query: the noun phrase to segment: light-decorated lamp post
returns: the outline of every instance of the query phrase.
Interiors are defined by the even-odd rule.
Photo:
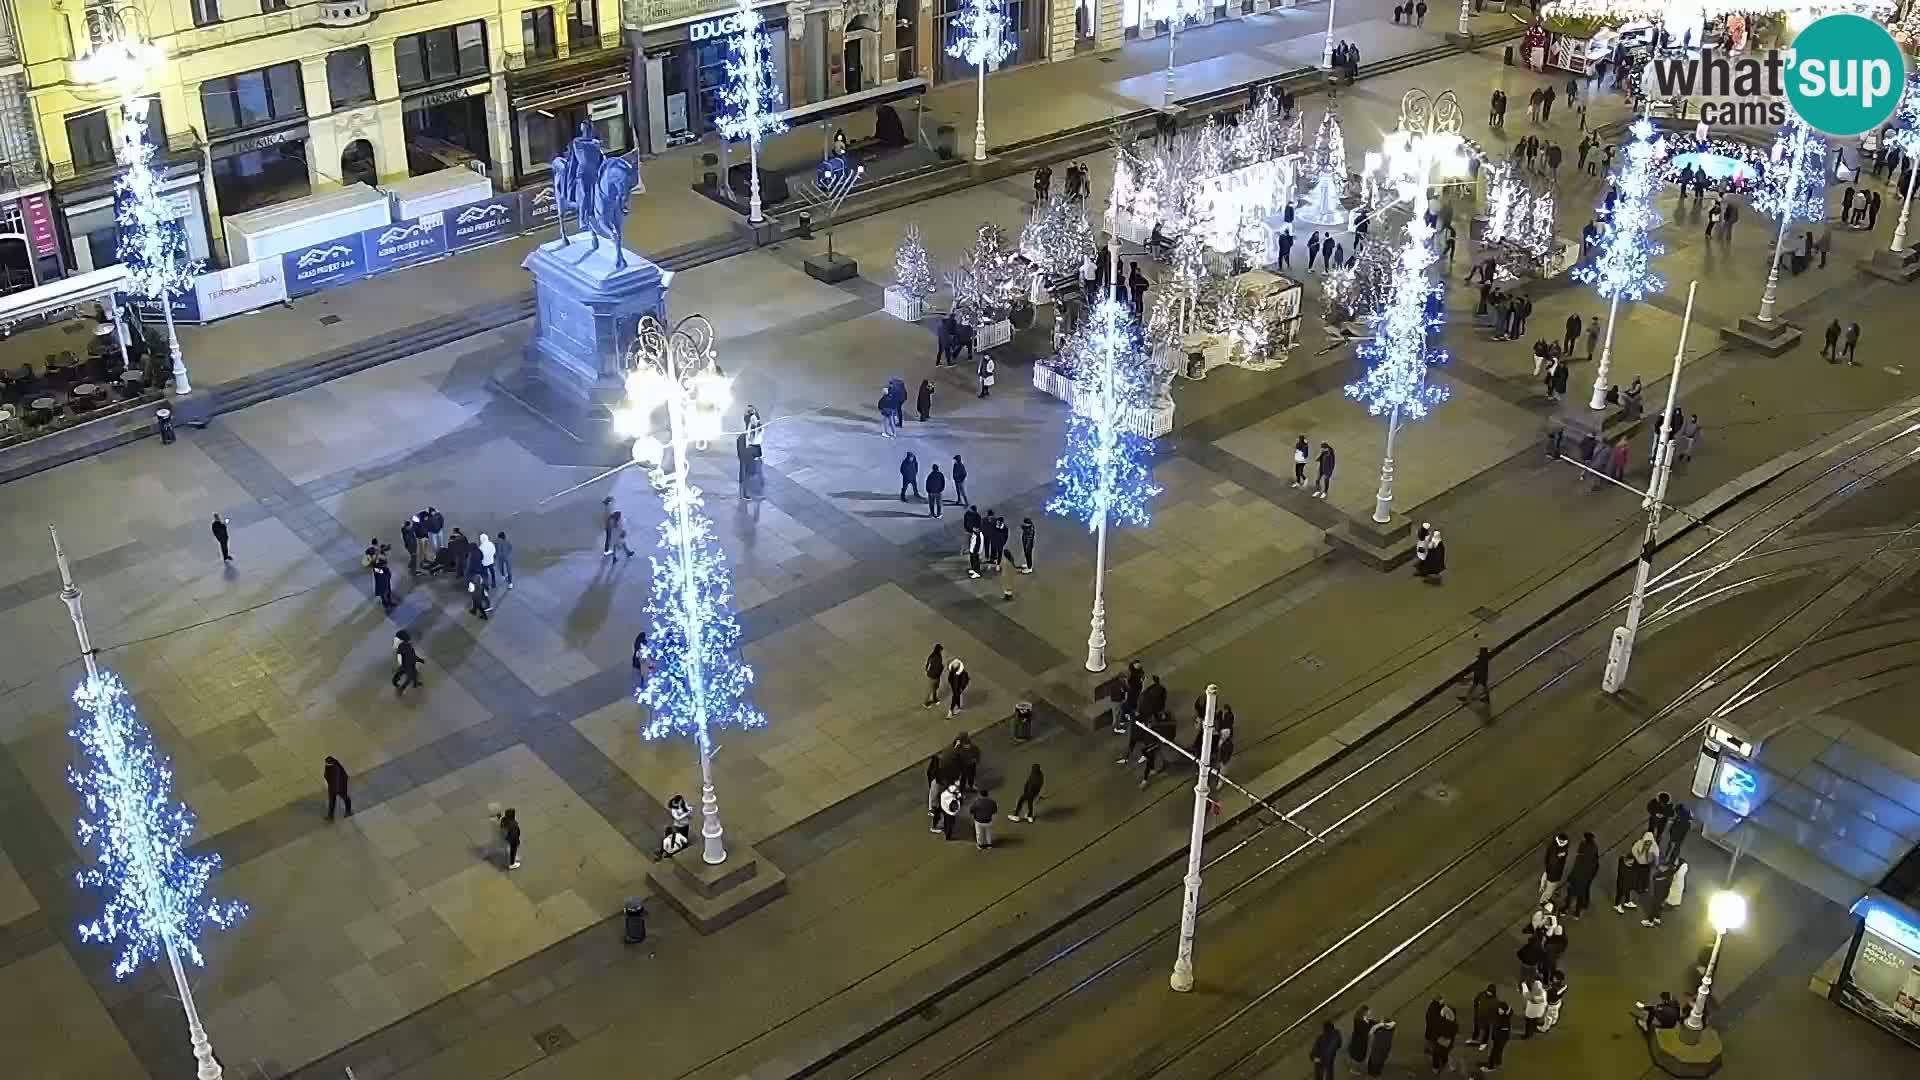
[[[974,159],[978,163],[987,159],[986,123],[984,104],[985,75],[991,69],[995,69],[1015,51],[1015,45],[1009,38],[1009,22],[1002,0],[967,0],[966,6],[954,17],[955,37],[946,50],[948,55],[974,65],[977,71],[977,90]]]
[[[1715,932],[1715,938],[1693,1005],[1684,1021],[1685,1030],[1697,1034],[1704,1029],[1706,1003],[1709,996],[1722,945],[1727,933],[1744,927],[1747,917],[1747,905],[1743,896],[1729,891],[1722,891],[1714,895],[1709,902],[1709,920]]]
[[[185,396],[193,392],[173,318],[173,298],[190,289],[202,266],[188,258],[183,230],[170,213],[151,163],[156,149],[147,138],[149,99],[141,94],[147,77],[164,59],[160,48],[146,41],[139,27],[140,14],[129,5],[108,5],[86,9],[92,43],[86,55],[74,64],[76,78],[83,83],[110,86],[119,94],[122,122],[116,155],[123,169],[116,182],[117,255],[128,270],[133,292],[159,303],[166,331],[175,394]]]
[[[112,973],[122,981],[149,962],[165,958],[184,1013],[199,1080],[221,1080],[223,1074],[197,1010],[184,965],[205,966],[199,942],[209,926],[231,928],[249,913],[244,903],[209,899],[205,890],[221,861],[218,855],[190,856],[185,852],[196,823],[191,809],[172,798],[172,763],[155,749],[150,731],[141,723],[124,686],[116,676],[99,670],[81,607],[81,591],[75,584],[56,529],[49,527],[63,585],[62,596],[74,625],[87,676],[72,698],[83,714],[69,733],[82,750],[83,764],[68,767],[68,781],[79,795],[83,809],[76,828],[80,844],[93,850],[92,862],[76,873],[77,883],[106,894],[99,916],[77,927],[83,941],[119,946]]]
[[[731,382],[717,366],[712,325],[701,315],[690,315],[669,328],[650,316],[642,319],[630,355],[626,402],[614,412],[616,431],[633,439],[632,460],[651,469],[665,508],[647,608],[652,672],[635,697],[649,712],[640,732],[648,741],[681,734],[696,741],[701,766],[703,861],[716,866],[727,858],[713,777],[714,730],[723,727],[750,729],[766,726],[766,717],[751,705],[748,696],[755,676],[739,653],[740,631],[727,563],[716,542],[712,523],[704,513],[700,489],[690,482],[689,448],[721,436],[722,418],[732,399]],[[655,410],[665,409],[669,440],[664,444],[649,433]]]
[[[1320,66],[1323,70],[1332,71],[1334,66],[1333,54],[1334,50],[1334,34],[1335,14],[1337,7],[1337,0],[1329,0],[1327,27]]]
[[[1885,137],[1894,148],[1902,153],[1909,163],[1908,181],[1889,249],[1892,253],[1901,253],[1906,249],[1908,223],[1916,179],[1920,179],[1920,142],[1920,72],[1908,76],[1903,97]]]
[[[1621,301],[1637,302],[1665,287],[1662,277],[1651,269],[1652,260],[1665,252],[1664,247],[1653,235],[1663,221],[1652,200],[1660,185],[1664,146],[1651,122],[1643,117],[1630,127],[1633,138],[1626,148],[1625,158],[1617,175],[1617,195],[1611,215],[1606,219],[1593,262],[1575,269],[1574,279],[1594,286],[1601,297],[1609,301],[1609,311],[1589,404],[1591,410],[1604,410],[1609,386],[1611,351]]]
[[[1421,90],[1410,90],[1403,96],[1399,126],[1388,138],[1383,160],[1402,195],[1412,205],[1387,304],[1366,316],[1373,335],[1357,352],[1368,365],[1362,379],[1345,387],[1346,396],[1364,404],[1371,415],[1387,417],[1387,435],[1373,517],[1376,523],[1390,523],[1393,497],[1394,451],[1398,431],[1404,422],[1420,419],[1451,396],[1448,388],[1427,383],[1427,368],[1447,361],[1444,351],[1428,348],[1428,333],[1439,326],[1438,305],[1430,302],[1440,291],[1427,272],[1437,258],[1432,242],[1434,227],[1425,221],[1434,168],[1443,162],[1459,160],[1463,152],[1460,111],[1450,89],[1434,99]]]
[[[1774,319],[1782,254],[1789,229],[1795,220],[1814,222],[1824,220],[1826,213],[1826,145],[1821,136],[1790,110],[1789,122],[1776,137],[1760,188],[1751,201],[1756,208],[1780,221],[1757,317],[1759,322],[1770,324]]]
[[[1148,524],[1148,502],[1163,490],[1153,483],[1151,439],[1139,432],[1153,397],[1152,363],[1128,305],[1111,296],[1096,303],[1077,335],[1084,337],[1077,349],[1095,368],[1078,376],[1091,382],[1093,393],[1079,398],[1069,419],[1066,444],[1056,466],[1057,491],[1046,507],[1050,513],[1080,519],[1097,535],[1094,591],[1086,669],[1097,673],[1107,667],[1104,588],[1108,526],[1112,523],[1141,526]]]
[[[1460,0],[1459,7],[1457,33],[1463,37],[1470,37],[1471,33],[1469,17],[1471,0]]]
[[[729,53],[725,83],[720,92],[721,111],[714,122],[724,138],[748,141],[750,156],[749,221],[755,225],[763,222],[758,154],[762,138],[788,130],[780,115],[784,92],[774,82],[770,35],[765,31],[764,20],[749,0],[740,0],[735,13],[736,31],[728,42]]]
[[[1171,109],[1174,102],[1175,61],[1178,32],[1186,24],[1195,20],[1199,14],[1197,0],[1145,0],[1141,13],[1142,18],[1151,21],[1166,22],[1168,40],[1167,63],[1163,93],[1163,109]]]
[[[1214,748],[1218,686],[1210,683],[1205,688],[1193,813],[1191,824],[1187,870],[1183,883],[1183,907],[1175,962],[1169,980],[1171,988],[1178,992],[1190,992],[1194,985],[1193,948],[1202,879],[1203,849],[1206,816],[1210,798],[1211,766]]]

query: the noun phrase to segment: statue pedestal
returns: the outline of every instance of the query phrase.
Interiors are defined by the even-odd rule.
[[[616,246],[603,238],[595,251],[589,238],[579,234],[539,246],[522,262],[536,282],[535,333],[526,348],[526,359],[542,377],[575,396],[597,404],[609,404],[625,397],[623,355],[635,338],[638,319],[649,314],[664,321],[669,274],[633,251],[625,252],[625,267],[614,268]]]

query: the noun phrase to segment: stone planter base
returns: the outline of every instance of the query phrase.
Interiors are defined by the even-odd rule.
[[[917,322],[924,318],[926,306],[924,298],[912,294],[896,286],[889,286],[884,289],[883,308],[887,314],[907,322]]]

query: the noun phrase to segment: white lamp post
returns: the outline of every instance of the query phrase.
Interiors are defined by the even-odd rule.
[[[1458,22],[1458,34],[1464,37],[1470,36],[1470,28],[1469,17],[1471,0],[1460,0]]]
[[[1187,867],[1184,883],[1182,912],[1176,958],[1169,980],[1171,988],[1178,992],[1190,992],[1194,986],[1193,947],[1200,892],[1206,814],[1209,801],[1212,757],[1216,719],[1217,685],[1209,683],[1205,690],[1205,703],[1202,721],[1197,774]]]
[[[1015,44],[1008,38],[1009,20],[1000,0],[968,0],[966,7],[954,16],[955,38],[946,51],[950,56],[976,66],[977,82],[974,160],[981,163],[987,159],[986,123],[984,108],[985,75],[990,68],[996,68],[1015,51]]]
[[[680,635],[687,715],[673,718],[673,726],[690,734],[698,747],[701,768],[703,859],[707,864],[722,864],[727,856],[713,779],[711,727],[717,722],[708,699],[721,673],[709,670],[705,636],[714,631],[697,615],[707,608],[709,587],[694,545],[704,523],[696,519],[697,491],[689,485],[689,447],[713,440],[721,434],[721,419],[732,402],[731,381],[717,368],[713,328],[704,316],[691,315],[667,329],[650,317],[643,319],[632,352],[633,365],[627,379],[628,404],[614,411],[616,432],[634,438],[632,460],[653,468],[655,486],[661,488],[677,543],[672,556],[677,564],[670,575],[655,574],[656,590],[666,576],[680,595],[672,600],[681,614],[672,628]],[[660,407],[667,413],[669,440],[666,444],[646,433],[653,412]]]
[[[1907,230],[1916,179],[1920,179],[1920,168],[1915,168],[1910,170],[1906,189],[1889,250],[1895,254],[1905,251]]]
[[[1796,119],[1790,121],[1788,133],[1791,149],[1785,162],[1773,164],[1769,169],[1768,183],[1779,183],[1779,206],[1775,208],[1781,219],[1757,318],[1760,323],[1771,324],[1774,317],[1780,273],[1780,261],[1790,226],[1797,216],[1808,216],[1796,206],[1802,169],[1806,167],[1806,155],[1810,149],[1817,146],[1824,154],[1825,146],[1812,131]],[[1771,173],[1783,169],[1785,174],[1777,179]],[[1824,208],[1824,193],[1820,197]]]
[[[1333,58],[1334,44],[1334,22],[1337,0],[1329,0],[1327,28],[1323,49],[1323,53],[1320,66],[1324,70],[1331,71],[1334,66]]]
[[[1727,933],[1744,927],[1747,916],[1747,905],[1743,896],[1729,891],[1722,891],[1713,896],[1709,904],[1709,918],[1716,934],[1706,967],[1703,972],[1694,1003],[1683,1024],[1688,1031],[1697,1033],[1704,1029],[1704,1014],[1722,944]]]

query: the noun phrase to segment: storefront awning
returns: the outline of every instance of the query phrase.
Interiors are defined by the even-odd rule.
[[[113,296],[127,289],[129,274],[124,266],[117,265],[65,278],[27,290],[0,297],[0,326],[9,325],[89,302],[110,301]]]
[[[778,115],[789,127],[818,122],[911,97],[926,94],[929,82],[923,78],[912,78],[882,85],[786,110]]]

